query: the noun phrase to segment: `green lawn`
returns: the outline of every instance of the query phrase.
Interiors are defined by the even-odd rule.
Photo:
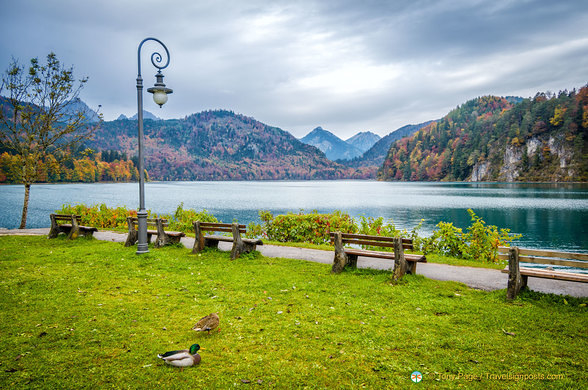
[[[490,293],[469,289],[463,284],[430,280],[420,276],[408,276],[397,285],[391,285],[389,272],[358,270],[331,276],[330,265],[250,254],[231,262],[228,252],[208,251],[194,257],[188,249],[179,246],[151,250],[150,254],[139,256],[121,244],[87,239],[74,240],[8,236],[0,238],[0,339],[3,353],[0,359],[0,388],[221,388],[254,386],[261,388],[457,388],[581,388],[587,386],[588,348],[588,300],[526,292],[513,303],[504,303],[505,290]],[[164,365],[156,353],[187,347],[198,342],[203,348],[201,365],[182,370]],[[221,318],[220,332],[196,333],[190,329],[200,317],[217,311]],[[411,383],[410,373],[417,370],[423,373],[423,383]],[[544,380],[523,378],[517,375],[545,376]]]

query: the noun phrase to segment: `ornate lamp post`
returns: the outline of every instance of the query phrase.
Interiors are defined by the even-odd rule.
[[[167,88],[163,82],[163,75],[160,71],[169,65],[170,58],[168,49],[161,41],[155,38],[146,38],[139,44],[138,51],[138,65],[137,88],[138,112],[138,145],[139,153],[138,157],[139,163],[139,209],[137,213],[138,221],[138,237],[137,254],[148,253],[147,228],[147,213],[145,209],[144,170],[143,141],[143,103],[142,99],[143,93],[143,80],[141,74],[141,49],[144,43],[151,40],[157,42],[165,49],[167,61],[163,64],[163,60],[161,54],[157,52],[152,53],[151,58],[151,62],[158,70],[154,87],[148,88],[147,91],[153,94],[153,99],[160,107],[167,102],[167,95],[173,93],[172,89]]]

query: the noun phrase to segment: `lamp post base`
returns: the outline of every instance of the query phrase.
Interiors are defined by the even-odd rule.
[[[143,254],[149,252],[148,245],[147,222],[147,213],[145,209],[141,209],[137,212],[138,224],[138,241],[136,254]]]
[[[144,254],[149,252],[148,248],[148,244],[140,245],[138,243],[136,254]]]

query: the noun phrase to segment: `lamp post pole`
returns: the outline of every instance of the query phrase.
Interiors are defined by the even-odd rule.
[[[148,41],[156,41],[165,49],[167,61],[163,64],[161,53],[155,52],[151,55],[151,63],[158,69],[155,86],[148,89],[148,92],[153,93],[155,102],[161,106],[167,101],[167,94],[174,92],[163,84],[163,76],[160,71],[169,65],[170,58],[168,49],[161,41],[155,38],[145,38],[139,45],[138,52],[137,100],[138,104],[138,111],[137,115],[138,125],[138,148],[139,192],[139,208],[137,212],[138,224],[138,235],[137,254],[148,253],[147,220],[147,213],[145,207],[145,192],[144,157],[143,136],[144,138],[143,123],[143,80],[141,74],[141,49],[144,43]]]

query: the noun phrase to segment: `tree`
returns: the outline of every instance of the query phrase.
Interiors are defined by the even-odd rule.
[[[19,181],[25,185],[25,191],[20,228],[25,229],[31,184],[35,183],[39,173],[37,168],[40,162],[51,156],[57,161],[62,161],[84,141],[91,137],[98,124],[90,125],[82,109],[75,107],[74,103],[88,79],[82,78],[76,82],[73,73],[73,67],[67,68],[62,65],[54,53],[50,53],[45,64],[41,64],[37,58],[31,59],[28,69],[13,58],[3,77],[0,86],[0,95],[7,95],[2,100],[2,106],[0,110],[0,142],[12,154],[16,156],[21,167]]]

